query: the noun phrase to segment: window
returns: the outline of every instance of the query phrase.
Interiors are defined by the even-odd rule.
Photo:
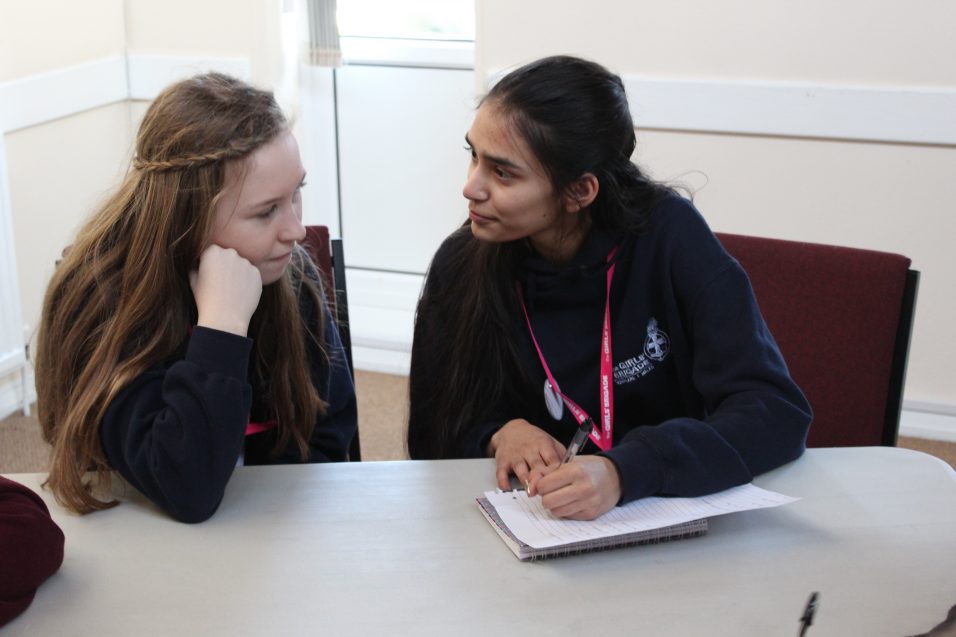
[[[337,20],[341,36],[407,39],[474,41],[475,28],[474,0],[337,0]]]

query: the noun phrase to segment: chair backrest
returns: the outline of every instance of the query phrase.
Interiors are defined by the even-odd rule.
[[[815,413],[807,444],[813,447],[879,445],[893,446],[896,442],[919,273],[909,268],[911,259],[895,254],[836,246],[718,233],[719,240],[748,272],[760,309],[785,358],[793,378],[804,391]]]
[[[330,311],[334,317],[342,342],[350,372],[354,378],[354,372],[348,315],[348,303],[344,259],[344,249],[341,239],[330,239],[328,227],[320,225],[306,226],[306,236],[302,244],[316,265],[322,279]],[[361,461],[361,452],[358,432],[356,432],[350,447],[349,458],[353,461]]]

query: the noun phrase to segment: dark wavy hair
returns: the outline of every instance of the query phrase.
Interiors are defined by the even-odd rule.
[[[509,335],[519,310],[514,285],[520,253],[526,249],[521,241],[497,244],[480,242],[471,237],[467,222],[445,245],[447,268],[440,272],[428,272],[429,282],[418,304],[411,369],[408,448],[411,458],[442,458],[462,456],[462,443],[473,426],[493,416],[487,411],[502,400],[521,405],[523,397],[537,391],[523,372],[516,349]],[[586,173],[593,173],[599,182],[599,192],[586,211],[593,224],[615,233],[640,232],[654,203],[670,191],[667,187],[651,180],[630,160],[637,140],[622,79],[597,63],[575,57],[557,56],[536,60],[505,75],[478,104],[492,106],[509,118],[546,172],[558,196]],[[423,386],[427,379],[441,379],[441,386]]]

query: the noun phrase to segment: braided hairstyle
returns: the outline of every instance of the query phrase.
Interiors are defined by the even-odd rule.
[[[109,466],[99,441],[99,425],[110,403],[122,389],[150,367],[182,356],[189,330],[196,320],[196,309],[188,277],[209,241],[216,204],[224,188],[227,163],[237,162],[243,179],[246,157],[287,129],[287,121],[270,93],[223,74],[209,73],[178,82],[161,92],[147,110],[137,134],[135,156],[121,186],[83,226],[54,273],[45,296],[35,359],[39,417],[46,440],[54,447],[48,484],[61,504],[83,514],[115,504],[94,494],[96,485],[108,486]],[[304,288],[316,300],[318,292],[301,270],[306,266],[300,250],[284,278],[264,288],[248,332],[254,340],[254,371],[263,381],[278,423],[277,451],[294,442],[305,459],[316,415],[326,408],[311,382],[303,331],[321,344],[324,324],[303,325],[297,296]]]
[[[149,173],[158,173],[197,168],[245,156],[273,138],[287,127],[287,122],[271,93],[257,89],[234,78],[220,73],[210,73],[191,78],[170,87],[158,95],[147,111],[138,133],[133,168]]]

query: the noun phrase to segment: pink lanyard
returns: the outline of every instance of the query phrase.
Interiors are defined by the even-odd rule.
[[[601,414],[601,427],[592,429],[589,438],[604,452],[612,447],[613,422],[613,389],[612,376],[613,372],[612,359],[610,314],[610,293],[615,264],[611,263],[606,273],[606,297],[602,333],[599,398]],[[554,390],[560,395],[562,400],[579,424],[590,418],[588,414],[578,405],[561,391],[549,368],[534,334],[524,300],[520,281],[517,285],[518,297],[531,337],[548,380]],[[617,249],[615,246],[605,258],[609,264]]]

